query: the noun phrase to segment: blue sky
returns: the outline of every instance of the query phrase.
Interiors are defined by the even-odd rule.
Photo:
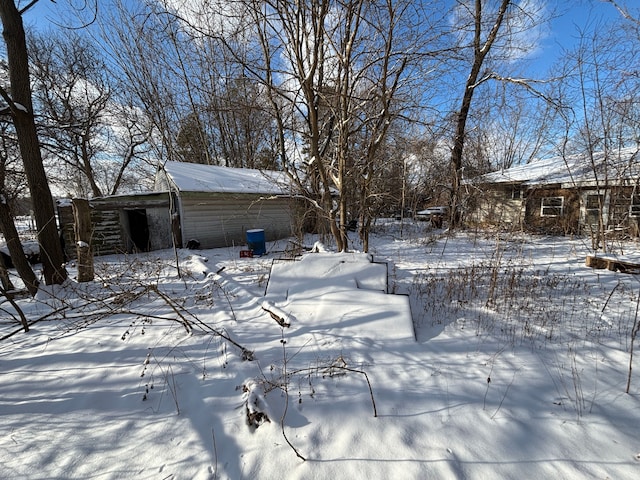
[[[621,20],[621,15],[611,3],[601,0],[528,0],[533,2],[542,1],[546,3],[548,12],[554,12],[555,18],[551,20],[546,30],[541,36],[539,47],[536,52],[527,60],[526,75],[532,78],[544,78],[552,64],[562,57],[564,51],[573,47],[577,42],[581,31],[585,33],[597,28],[601,28],[605,22]],[[40,0],[24,16],[25,24],[39,29],[56,28],[56,24],[80,26],[81,22],[77,20],[69,20],[70,5],[79,8],[84,8],[92,13],[96,1],[103,6],[107,3],[103,0],[55,0]],[[621,5],[633,5],[639,0],[617,0]],[[17,0],[20,7],[28,4],[32,0]],[[635,5],[635,14],[638,14],[638,7]]]
[[[96,1],[100,4],[102,0],[54,0],[40,0],[23,15],[23,20],[26,26],[34,27],[41,29],[56,28],[56,24],[76,26],[79,23],[70,23],[63,18],[68,15],[72,8],[94,10]],[[18,8],[23,8],[33,0],[17,0]]]
[[[583,30],[587,31],[596,28],[604,22],[621,18],[620,14],[610,3],[599,0],[547,0],[548,11],[556,11],[558,16],[552,21],[546,36],[541,42],[539,51],[531,61],[531,65],[536,73],[541,74],[562,54],[563,49],[567,49],[576,43],[579,31]],[[51,0],[41,0],[24,16],[25,24],[45,29],[50,27],[55,28],[55,23],[59,22],[68,25],[70,24],[62,19],[69,9],[69,5],[91,9],[95,0],[59,0],[55,3]],[[18,0],[19,7],[27,4],[32,0]],[[635,0],[620,0],[620,4],[633,4]]]
[[[558,16],[551,21],[547,37],[542,40],[539,53],[532,60],[538,73],[543,73],[553,62],[561,57],[563,52],[577,44],[581,32],[586,33],[602,27],[606,22],[622,20],[622,16],[612,5],[601,0],[577,0],[569,1],[557,0],[547,2],[550,9],[556,9]]]

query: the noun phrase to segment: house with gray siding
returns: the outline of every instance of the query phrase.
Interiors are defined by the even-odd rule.
[[[473,193],[473,208],[467,214],[467,222],[478,225],[494,225],[544,233],[561,234],[587,233],[600,230],[638,237],[640,214],[640,148],[632,147],[602,152],[579,154],[535,160],[527,164],[485,174],[468,182],[469,191]]]

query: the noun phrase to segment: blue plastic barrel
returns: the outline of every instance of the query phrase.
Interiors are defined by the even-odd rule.
[[[246,231],[246,238],[249,250],[252,250],[254,255],[264,255],[266,252],[265,238],[265,234],[263,229],[252,229]]]

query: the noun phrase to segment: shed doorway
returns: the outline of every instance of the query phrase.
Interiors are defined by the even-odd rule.
[[[125,211],[128,227],[128,236],[130,241],[129,248],[134,251],[143,252],[148,252],[150,249],[150,243],[148,222],[146,210],[144,209],[134,209]]]

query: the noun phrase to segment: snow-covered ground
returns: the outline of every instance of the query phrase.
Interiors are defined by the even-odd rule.
[[[405,225],[401,235],[397,223],[379,224],[371,241],[374,264],[365,254],[304,253],[301,260],[274,261],[295,254],[294,242],[269,243],[267,257],[240,260],[238,248],[179,252],[179,271],[172,251],[97,258],[95,282],[42,289],[36,299],[18,302],[32,324],[30,333],[18,333],[0,341],[0,478],[15,479],[87,478],[186,479],[480,479],[484,478],[631,479],[640,477],[640,360],[636,360],[629,394],[625,393],[629,369],[632,325],[637,316],[640,277],[584,267],[590,240],[474,233],[447,236],[420,225]],[[0,337],[20,329],[15,310],[8,302],[0,303]],[[618,253],[635,254],[640,246],[631,242],[617,245]]]

